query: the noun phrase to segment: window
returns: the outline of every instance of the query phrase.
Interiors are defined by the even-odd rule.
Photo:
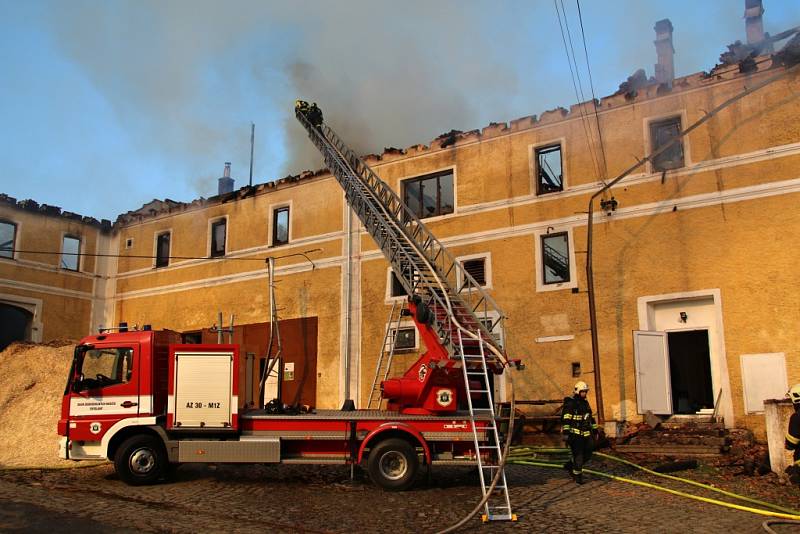
[[[127,249],[131,249],[133,246],[133,242],[134,242],[133,238],[127,238],[125,248]]]
[[[171,235],[169,231],[156,236],[156,254],[155,267],[164,267],[169,265],[170,251],[170,239]]]
[[[413,325],[408,327],[403,327],[397,328],[394,332],[394,341],[395,345],[394,347],[395,351],[400,350],[412,350],[417,347],[416,340],[416,329]]]
[[[559,233],[551,234],[541,236],[542,250],[542,280],[544,284],[556,284],[570,281],[570,271],[569,244],[567,231]]]
[[[476,281],[479,286],[486,286],[486,258],[482,257],[481,258],[469,259],[461,261],[464,271],[467,273]],[[462,274],[462,286],[466,285],[466,276]]]
[[[454,213],[454,193],[453,170],[441,172],[403,181],[403,196],[404,202],[413,213],[420,219],[430,217]]]
[[[0,257],[9,258],[14,258],[15,241],[17,226],[13,223],[4,221],[0,221]]]
[[[80,239],[72,236],[64,236],[62,242],[62,251],[60,263],[60,267],[67,270],[78,271],[80,262]]]
[[[535,149],[537,183],[536,184],[536,193],[539,195],[563,191],[562,153],[560,144],[548,146]]]
[[[193,332],[186,332],[182,334],[182,342],[185,344],[198,344],[202,343],[202,331],[195,331]]]
[[[668,143],[680,134],[681,130],[681,117],[674,117],[669,119],[653,122],[650,125],[651,153],[657,150]],[[681,140],[662,153],[652,160],[652,166],[655,171],[661,171],[679,168],[684,166],[684,157],[683,142]]]
[[[77,385],[81,390],[90,389],[95,389],[129,382],[132,374],[132,348],[112,348],[110,349],[90,349],[85,351],[78,370],[82,379]]]
[[[390,297],[404,297],[407,295],[405,289],[398,278],[394,272],[390,270]]]
[[[221,219],[212,223],[211,228],[211,244],[210,257],[219,257],[225,255],[226,245],[226,231],[227,219]]]
[[[287,244],[289,241],[289,206],[278,208],[273,211],[272,232],[272,245],[277,246]]]

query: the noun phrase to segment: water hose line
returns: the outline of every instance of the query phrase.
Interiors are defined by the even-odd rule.
[[[587,473],[660,491],[707,503],[776,518],[795,521],[800,520],[800,513],[794,510],[740,495],[691,480],[664,474],[643,467],[623,459],[602,453],[594,453],[601,457],[626,464],[651,474],[662,477],[683,482],[728,496],[779,511],[765,510],[726,502],[711,498],[695,495],[681,491],[668,488],[652,483],[640,481],[589,469],[583,469]],[[555,468],[563,468],[560,463],[537,460],[525,459],[524,455],[511,456],[510,463],[521,465]]]

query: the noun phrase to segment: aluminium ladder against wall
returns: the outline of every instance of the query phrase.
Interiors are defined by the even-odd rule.
[[[476,448],[476,460],[480,474],[482,492],[485,498],[494,475],[498,472],[501,455],[501,444],[487,370],[500,371],[508,364],[504,351],[491,331],[501,325],[504,315],[493,299],[453,257],[388,185],[384,182],[324,124],[315,127],[301,110],[296,110],[296,116],[322,154],[328,168],[345,192],[346,200],[386,257],[399,281],[409,295],[420,298],[431,312],[432,325],[451,357],[460,361],[464,370],[466,395],[468,400],[471,424],[476,447],[480,442],[476,419],[485,423],[487,445]],[[513,519],[505,475],[501,473],[500,479],[485,505],[485,517],[490,520]],[[472,393],[485,395],[483,406],[473,406]]]
[[[397,336],[405,307],[404,303],[394,301],[389,315],[386,329],[381,349],[376,365],[375,373],[367,404],[367,409],[379,409],[382,402],[381,391],[381,382],[388,379],[396,346]]]

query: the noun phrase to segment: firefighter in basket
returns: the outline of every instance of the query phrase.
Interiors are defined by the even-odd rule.
[[[591,407],[587,399],[589,388],[585,382],[580,381],[575,384],[572,396],[565,397],[562,409],[562,433],[571,452],[571,460],[564,465],[577,484],[584,484],[582,473],[584,464],[590,459],[594,448],[594,441],[598,436],[598,427],[592,414]]]

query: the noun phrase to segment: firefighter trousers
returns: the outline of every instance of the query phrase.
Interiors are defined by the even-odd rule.
[[[593,445],[593,441],[591,437],[584,437],[573,435],[568,436],[568,444],[571,451],[571,471],[574,476],[581,475],[582,473],[583,465],[590,460],[594,446]]]

